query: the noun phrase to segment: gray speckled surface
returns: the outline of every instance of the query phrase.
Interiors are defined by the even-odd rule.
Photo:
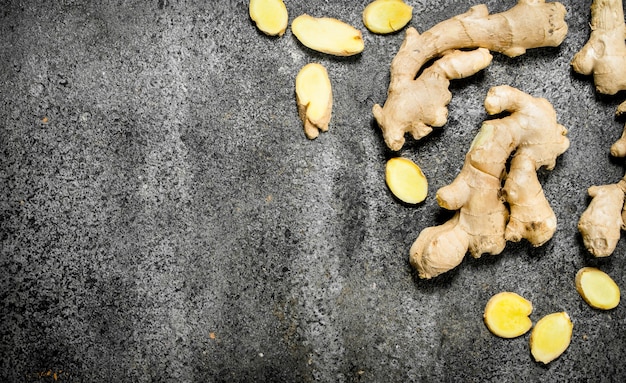
[[[299,45],[289,30],[282,38],[269,38],[259,33],[248,18],[246,1],[5,1],[0,8],[0,369],[2,382],[169,382],[322,381],[326,382],[451,381],[624,381],[625,375],[626,310],[624,304],[606,313],[587,307],[574,288],[574,273],[584,265],[598,265],[626,289],[626,242],[622,239],[612,257],[595,261],[586,253],[575,226],[588,201],[585,190],[592,184],[616,183],[625,172],[622,162],[609,158],[609,145],[620,136],[624,122],[614,118],[615,106],[625,98],[596,96],[591,79],[572,74],[568,62],[589,37],[589,1],[564,0],[570,32],[560,48],[536,49],[514,60],[495,53],[492,65],[472,78],[453,83],[449,123],[427,139],[407,145],[400,154],[419,162],[430,181],[429,199],[413,208],[394,201],[384,182],[384,164],[389,155],[371,115],[371,105],[385,101],[390,63],[404,35],[377,36],[365,31],[360,18],[367,1],[287,1],[291,19],[302,13],[339,18],[363,29],[367,49],[358,57],[339,59],[315,53]],[[469,145],[486,116],[482,104],[488,88],[505,83],[553,102],[560,122],[568,128],[571,145],[552,172],[540,171],[540,179],[558,217],[560,227],[551,242],[535,250],[525,243],[509,244],[501,255],[467,259],[455,270],[432,281],[419,280],[408,264],[408,249],[422,228],[442,222],[448,216],[435,202],[434,191],[455,179]],[[534,303],[533,322],[550,312],[566,310],[575,324],[572,342],[565,354],[546,367],[531,360],[527,335],[508,341],[491,335],[481,320],[487,298],[502,290],[517,291]],[[298,69],[313,60],[327,66],[334,88],[335,102],[330,130],[312,142],[305,138],[297,115],[293,85]],[[411,24],[421,31],[476,4],[472,2],[406,0],[415,9]],[[515,4],[511,1],[487,1],[491,13],[503,11]]]

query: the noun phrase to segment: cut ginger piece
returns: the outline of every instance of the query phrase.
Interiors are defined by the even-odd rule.
[[[604,272],[594,267],[584,267],[577,272],[575,280],[576,289],[585,301],[591,306],[598,309],[607,310],[615,308],[620,303],[620,290],[618,286],[610,276]]]
[[[288,12],[283,0],[250,0],[249,7],[249,14],[251,18],[256,24],[257,28],[269,36],[282,36],[286,31],[288,24]]]
[[[333,18],[319,18],[313,17],[307,14],[303,14],[294,19],[291,26],[292,32],[301,43],[309,48],[320,52],[337,56],[351,56],[362,52],[364,48],[364,43],[361,31],[346,23]]]
[[[510,292],[502,292],[493,296],[486,305],[484,313],[484,320],[487,327],[493,334],[503,338],[514,338],[522,335],[529,331],[532,326],[532,322],[529,317],[533,309],[532,303],[516,293]]]
[[[375,0],[366,7],[363,12],[363,20],[364,24],[371,32],[379,34],[389,34],[400,30],[409,23],[412,17],[412,12],[413,8],[405,3],[401,0]]]
[[[568,347],[571,341],[573,325],[569,316],[566,312],[557,312],[545,316],[536,323],[531,333],[530,340],[530,345],[531,353],[536,361],[547,364],[559,357]]]
[[[331,116],[333,100],[331,84],[325,67],[317,63],[309,63],[301,69],[296,78],[296,84],[295,88],[299,115],[303,123],[306,136],[310,139],[314,139],[319,136],[319,131],[327,131]]]
[[[409,159],[400,157],[395,157],[388,160],[386,167],[386,182],[393,195],[402,201],[409,204],[416,204],[422,202],[426,198],[428,190],[428,183],[426,178],[419,166]]]

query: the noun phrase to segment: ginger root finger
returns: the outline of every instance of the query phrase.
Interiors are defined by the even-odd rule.
[[[375,0],[367,5],[363,12],[363,23],[371,32],[379,34],[386,34],[395,32],[401,29],[408,24],[412,17],[412,12],[413,8],[405,3],[401,0]]]
[[[337,56],[351,56],[360,53],[364,50],[364,42],[361,31],[348,24],[333,18],[319,18],[313,17],[307,14],[303,14],[294,19],[291,26],[291,30],[298,40],[304,45],[309,48],[320,52]]]
[[[483,316],[485,324],[494,335],[505,338],[514,338],[522,335],[529,331],[532,326],[532,322],[529,317],[533,309],[532,303],[514,292],[501,292],[490,298],[485,307]]]
[[[624,219],[622,215],[625,199],[626,181],[623,180],[616,184],[597,186],[593,186],[588,189],[588,193],[592,199],[589,205],[580,218],[578,224],[578,229],[582,236],[584,244],[588,251],[596,257],[605,257],[611,255],[615,249],[620,237],[620,232],[625,226]]]
[[[256,24],[257,28],[267,35],[274,36],[282,36],[286,31],[288,24],[288,12],[283,0],[250,0],[249,7],[249,13],[250,17]]]
[[[620,303],[620,289],[613,279],[606,273],[594,267],[584,267],[577,272],[575,280],[576,288],[583,299],[591,306],[598,309],[607,310],[615,308]]]
[[[295,88],[299,115],[303,123],[306,136],[310,139],[314,139],[319,136],[319,131],[327,131],[332,112],[333,97],[331,84],[326,69],[321,64],[311,63],[304,66],[297,75]]]
[[[570,344],[573,330],[573,325],[569,316],[566,312],[557,312],[545,316],[536,323],[531,333],[530,340],[530,345],[531,353],[536,361],[547,364],[554,360],[564,353]]]

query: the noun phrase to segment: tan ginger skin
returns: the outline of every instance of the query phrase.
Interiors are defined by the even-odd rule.
[[[429,134],[433,127],[443,126],[447,119],[446,107],[450,100],[449,94],[440,91],[441,85],[435,91],[425,90],[417,91],[417,86],[410,84],[421,80],[415,78],[425,64],[452,49],[483,48],[513,57],[521,55],[531,48],[560,45],[567,33],[567,25],[564,20],[566,12],[565,7],[557,2],[547,3],[543,0],[519,0],[517,4],[507,11],[490,15],[487,6],[483,4],[475,6],[465,13],[441,22],[420,35],[415,28],[407,28],[405,40],[391,64],[391,76],[387,99],[384,106],[374,105],[373,113],[382,130],[387,146],[393,150],[399,150],[405,142],[405,133],[410,133],[416,140]],[[461,68],[454,76],[446,76],[443,81],[468,77],[489,64],[489,63]],[[437,98],[437,106],[420,107],[418,103],[427,98],[420,93]]]
[[[572,61],[572,67],[576,72],[586,75],[593,75],[596,90],[600,93],[612,95],[622,90],[626,90],[626,28],[622,0],[594,0],[591,6],[591,34],[589,40],[585,45],[574,57]],[[588,193],[592,199],[588,207],[579,220],[578,227],[587,250],[596,257],[603,257],[611,255],[615,249],[620,237],[620,230],[626,229],[625,220],[624,204],[626,189],[626,176],[616,184],[593,186],[588,189]],[[626,126],[621,137],[611,147],[611,154],[616,157],[626,157]],[[626,113],[626,101],[617,108],[617,115]]]
[[[500,254],[508,241],[520,241],[523,237],[535,246],[540,246],[552,237],[556,228],[556,217],[544,195],[535,172],[541,167],[553,169],[556,163],[556,158],[570,146],[566,136],[567,130],[556,121],[556,113],[548,101],[542,98],[536,98],[509,86],[500,86],[490,89],[485,101],[486,112],[491,115],[508,112],[510,116],[485,122],[466,156],[462,170],[454,181],[437,192],[437,200],[442,208],[457,211],[453,218],[442,225],[424,229],[412,246],[410,252],[410,262],[417,270],[421,278],[432,278],[459,265],[467,252],[477,259],[484,253]],[[505,165],[512,153],[511,170],[506,178],[504,188],[500,187],[506,171]],[[510,207],[510,213],[505,204],[505,200]]]

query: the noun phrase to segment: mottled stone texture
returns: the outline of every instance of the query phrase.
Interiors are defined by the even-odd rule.
[[[584,265],[598,265],[626,289],[626,239],[608,259],[594,260],[586,253],[575,226],[587,203],[586,189],[592,184],[614,183],[624,175],[623,162],[609,158],[609,145],[620,136],[624,121],[614,118],[615,107],[626,95],[596,96],[591,79],[573,74],[568,63],[589,37],[589,1],[565,0],[570,33],[560,48],[536,49],[514,59],[495,54],[493,64],[474,77],[453,83],[448,124],[421,142],[410,141],[400,154],[419,163],[430,180],[430,196],[421,206],[403,206],[389,194],[384,182],[384,162],[390,155],[371,116],[371,106],[385,101],[390,61],[403,40],[403,33],[379,37],[364,30],[360,12],[369,1],[286,1],[292,19],[303,13],[340,18],[362,29],[367,48],[356,58],[335,58],[313,52],[299,44],[290,31],[278,39],[259,34],[247,14],[247,1],[169,0],[71,1],[6,1],[0,8],[0,382],[384,382],[435,381],[492,382],[625,381],[626,305],[606,313],[588,308],[574,289],[574,275]],[[432,281],[420,281],[408,263],[408,249],[422,228],[446,221],[449,215],[436,205],[434,191],[455,179],[471,141],[487,116],[482,105],[488,88],[505,83],[553,102],[561,123],[568,128],[571,146],[552,171],[538,174],[560,222],[555,238],[537,250],[524,243],[508,245],[502,255],[465,260],[458,269]],[[531,360],[527,335],[508,341],[491,336],[481,318],[488,297],[503,290],[516,291],[534,303],[533,322],[553,311],[568,311],[574,323],[573,342],[564,355],[546,367]],[[312,142],[305,138],[295,105],[294,80],[300,68],[311,61],[326,65],[333,84],[335,101],[330,130]],[[406,0],[415,9],[411,25],[423,31],[442,20],[465,11],[473,2]],[[488,1],[492,13],[509,9],[515,1]]]

